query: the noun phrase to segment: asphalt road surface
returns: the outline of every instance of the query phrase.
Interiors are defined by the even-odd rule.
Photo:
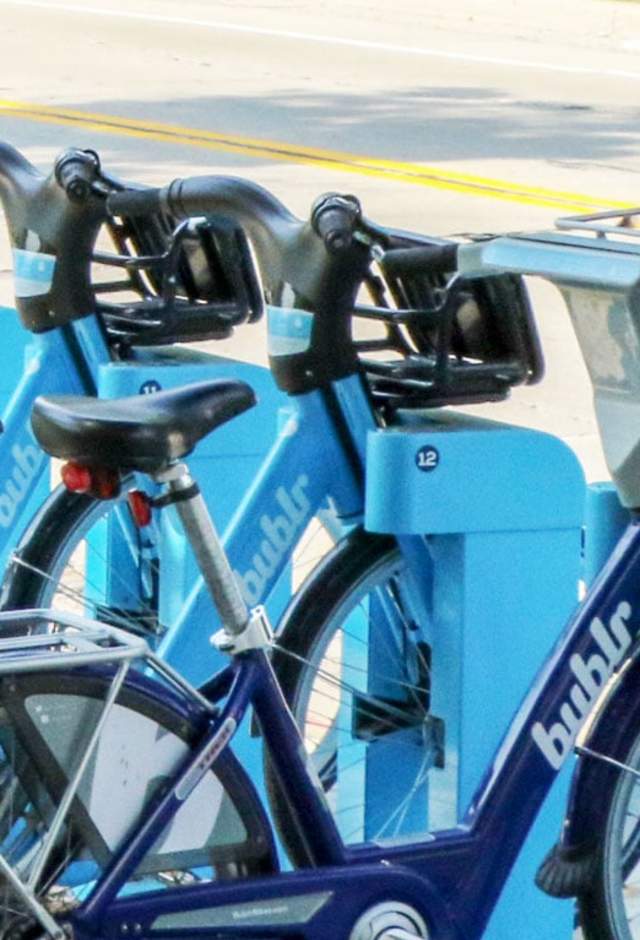
[[[151,0],[72,2],[0,0],[0,134],[45,169],[59,150],[70,145],[96,148],[109,169],[145,182],[162,183],[176,176],[215,172],[249,176],[269,188],[301,215],[319,191],[356,191],[372,219],[426,232],[489,231],[549,227],[556,216],[604,206],[640,203],[640,146],[638,128],[640,81],[640,5],[609,0],[505,0],[488,5],[480,0],[399,0],[394,5],[372,0],[302,0],[294,5],[281,0],[210,2]],[[566,315],[553,288],[533,285],[548,367],[543,385],[516,392],[510,402],[483,410],[495,417],[544,428],[564,437],[580,455],[591,478],[606,475],[596,440],[587,381]],[[225,347],[237,354],[264,359],[263,337],[259,328],[245,328]],[[5,239],[0,257],[2,300],[11,299],[10,259]]]

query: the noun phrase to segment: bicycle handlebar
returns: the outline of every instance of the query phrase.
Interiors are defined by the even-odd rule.
[[[457,257],[459,245],[455,243],[448,243],[440,245],[428,245],[386,250],[382,258],[386,274],[393,276],[400,276],[425,271],[432,274],[453,272],[457,270]]]
[[[99,229],[105,218],[104,198],[94,191],[94,181],[100,180],[99,163],[96,154],[73,149],[61,155],[53,172],[45,176],[14,148],[0,142],[0,194],[14,251],[21,252],[15,256],[22,269],[21,277],[28,282],[39,255],[46,255],[51,273],[50,281],[40,284],[38,290],[18,290],[16,298],[16,307],[25,328],[36,333],[52,329],[84,316],[94,308],[90,269],[92,252]]]
[[[357,223],[361,217],[361,206],[355,196],[329,193],[318,198],[313,204],[311,214],[311,223],[314,230],[322,239],[328,251],[335,254],[344,250],[350,246]]]
[[[263,277],[267,301],[278,305],[287,291],[293,290],[294,300],[327,320],[346,319],[353,308],[357,292],[370,267],[370,246],[379,236],[385,245],[384,230],[377,230],[362,218],[360,204],[354,196],[329,193],[315,201],[308,222],[295,217],[274,195],[254,183],[233,177],[210,176],[179,179],[161,188],[124,187],[103,173],[96,153],[72,148],[57,158],[53,173],[45,177],[13,148],[0,142],[0,196],[6,212],[14,248],[25,249],[26,232],[38,235],[39,251],[56,257],[52,286],[46,294],[17,298],[17,306],[26,327],[37,332],[50,329],[87,314],[94,306],[90,267],[93,248],[100,226],[111,215],[143,217],[164,213],[176,219],[217,214],[226,215],[244,228],[254,248]],[[383,259],[388,272],[397,274],[422,269],[455,270],[455,247],[431,245],[388,250]],[[327,341],[327,356],[334,353]]]
[[[107,197],[107,210],[111,215],[137,217],[158,212],[162,207],[162,194],[167,187],[163,188],[127,189],[117,193],[113,193]]]
[[[270,230],[286,224],[303,225],[269,193],[254,184],[232,178],[218,177],[193,177],[175,181],[165,187],[136,190],[130,189],[110,195],[107,200],[107,210],[114,215],[142,216],[163,209],[178,217],[229,211],[236,217],[241,214],[243,224],[255,228],[255,222],[260,219]],[[328,252],[334,256],[349,248],[362,217],[361,206],[356,196],[328,193],[316,198],[309,215],[312,231],[321,238]],[[457,268],[458,244],[444,243],[385,250],[383,257],[385,272],[393,276],[400,276],[426,270],[431,274],[454,272]]]
[[[127,190],[109,195],[107,202],[107,210],[114,215],[140,216],[165,209],[174,215],[187,217],[191,215],[233,210],[234,214],[248,215],[241,205],[243,200],[246,204],[245,210],[250,208],[257,219],[261,218],[271,227],[279,223],[291,223],[295,219],[271,194],[253,184],[222,177],[194,177],[175,181],[164,187],[139,190]],[[334,192],[322,196],[313,204],[311,212],[311,227],[322,240],[329,253],[335,254],[348,248],[357,222],[361,216],[360,204],[354,196],[343,196]],[[233,198],[229,198],[228,190],[233,183]]]

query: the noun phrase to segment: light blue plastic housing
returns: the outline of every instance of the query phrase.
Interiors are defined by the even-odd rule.
[[[431,649],[431,713],[444,721],[445,764],[429,774],[429,825],[436,830],[458,824],[511,719],[578,600],[586,487],[582,469],[572,450],[552,435],[446,411],[414,413],[396,428],[373,432],[368,435],[365,520],[368,530],[395,534],[404,545],[424,535],[433,566],[425,630]],[[573,905],[545,897],[534,885],[535,870],[553,841],[557,821],[563,814],[571,772],[569,767],[559,777],[513,871],[485,934],[489,940],[534,939],[536,925],[544,923],[547,940],[564,940],[572,935]]]
[[[405,425],[393,429],[370,433],[368,439],[366,487],[366,527],[371,531],[401,535],[508,531],[549,528],[556,529],[578,527],[582,524],[584,508],[584,473],[573,452],[558,439],[548,434],[452,412],[432,413],[412,416]]]

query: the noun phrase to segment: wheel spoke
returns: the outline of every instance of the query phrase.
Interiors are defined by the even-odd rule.
[[[411,612],[410,589],[401,557],[387,542],[377,558],[363,552],[363,565],[345,563],[347,570],[342,574],[342,552],[337,548],[335,566],[325,565],[321,575],[307,583],[308,605],[298,602],[304,616],[297,623],[288,622],[277,644],[274,661],[285,676],[289,673],[296,678],[283,683],[313,763],[322,774],[324,789],[343,839],[347,842],[361,839],[365,831],[375,831],[375,836],[394,838],[427,828],[427,782],[434,765],[434,747],[431,743],[430,704],[431,672],[427,646]],[[388,804],[377,788],[390,784]],[[393,779],[382,771],[393,760]],[[278,802],[278,813],[286,814]]]

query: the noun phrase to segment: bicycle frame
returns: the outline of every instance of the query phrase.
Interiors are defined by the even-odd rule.
[[[315,391],[292,398],[291,414],[223,536],[224,544],[249,606],[265,603],[284,572],[294,548],[321,504],[329,499],[334,504],[338,517],[348,524],[358,520],[363,510],[363,487],[357,451],[363,453],[366,429],[374,427],[374,419],[359,378],[353,376],[335,383],[328,392]],[[184,600],[179,616],[159,648],[160,655],[195,682],[204,680],[208,674],[206,665],[213,612],[210,599],[202,582],[198,580],[190,595]],[[355,450],[350,453],[335,417],[338,408],[344,416],[344,401],[350,406],[349,429]]]
[[[79,936],[121,932],[124,924],[139,926],[138,934],[151,936],[160,931],[164,938],[183,936],[185,930],[200,927],[204,936],[229,937],[301,936],[313,940],[325,933],[329,922],[335,935],[348,936],[357,913],[374,899],[394,898],[413,905],[424,917],[433,940],[480,937],[513,862],[544,799],[607,680],[625,658],[640,627],[640,585],[637,573],[640,562],[640,524],[633,522],[568,627],[515,716],[461,823],[453,829],[431,833],[407,845],[342,845],[331,816],[301,759],[299,737],[264,653],[257,650],[239,657],[205,688],[211,701],[222,701],[220,711],[186,766],[178,770],[163,799],[141,819],[90,895],[72,917]],[[181,786],[198,760],[210,767],[229,744],[249,705],[254,707],[293,809],[301,820],[317,869],[242,882],[209,884],[119,899],[117,892],[181,805]],[[246,911],[246,917],[231,917],[231,911]]]
[[[0,453],[6,474],[0,495],[0,559],[6,561],[6,556],[13,543],[12,535],[25,523],[34,508],[30,495],[38,489],[49,468],[49,460],[36,445],[30,430],[30,416],[34,399],[41,394],[95,394],[98,366],[109,359],[108,350],[96,319],[89,317],[62,328],[33,336],[29,359],[22,377],[4,412],[3,419],[3,432],[0,438]],[[38,502],[42,501],[42,494],[38,492]]]

